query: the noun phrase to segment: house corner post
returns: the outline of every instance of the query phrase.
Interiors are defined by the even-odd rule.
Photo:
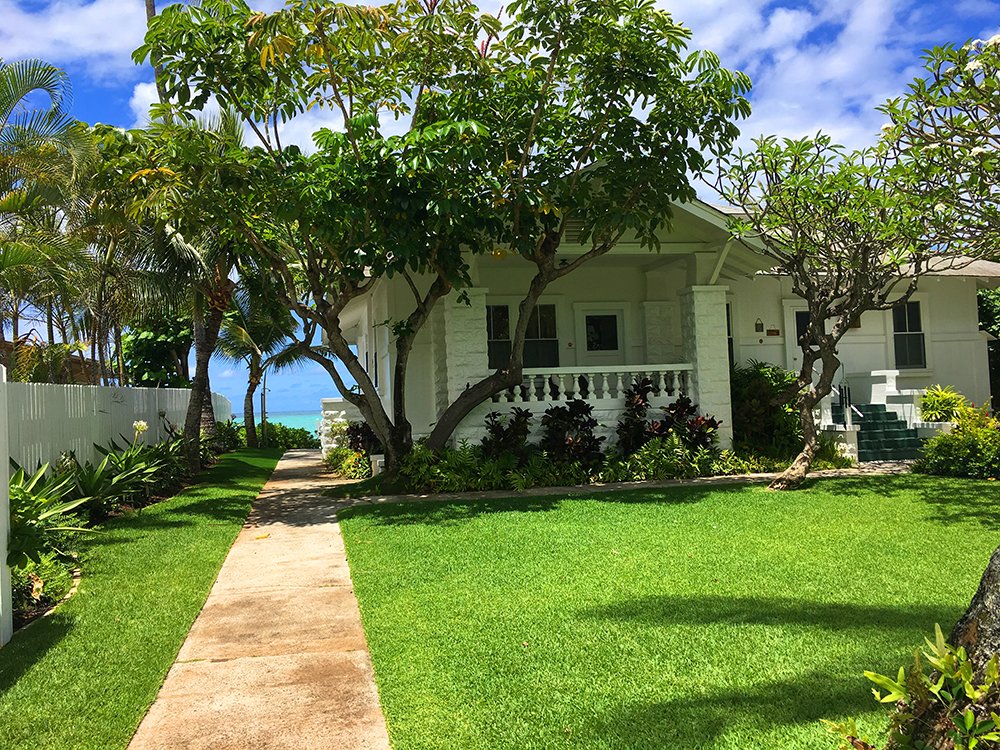
[[[684,359],[694,367],[691,379],[690,396],[699,406],[700,413],[713,416],[721,421],[719,432],[721,448],[731,448],[733,436],[726,303],[727,286],[691,286],[681,292],[681,315]]]
[[[7,564],[10,522],[9,487],[9,452],[8,390],[6,386],[6,370],[0,365],[0,647],[11,639],[13,632],[13,619],[12,615],[13,599],[10,570]]]

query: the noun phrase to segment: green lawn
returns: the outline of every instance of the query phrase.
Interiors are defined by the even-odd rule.
[[[362,506],[349,512],[342,527],[394,749],[671,748],[836,748],[819,720],[854,716],[868,733],[878,733],[885,722],[861,673],[867,668],[894,673],[937,622],[949,628],[970,598],[992,550],[1000,541],[1000,493],[995,483],[908,477],[826,480],[796,493],[772,493],[758,487],[693,487],[564,498]]]
[[[84,575],[78,593],[51,616],[35,622],[0,650],[0,745],[4,750],[53,748],[109,750],[126,746],[160,686],[203,603],[252,502],[277,462],[278,452],[244,450],[224,456],[219,464],[201,476],[199,483],[174,498],[106,524],[103,532],[82,545]]]

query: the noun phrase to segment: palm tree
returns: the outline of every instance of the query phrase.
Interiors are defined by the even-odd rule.
[[[296,324],[292,314],[260,276],[244,276],[241,280],[230,312],[225,316],[219,337],[218,353],[229,361],[246,363],[248,370],[248,378],[244,401],[243,415],[248,447],[258,447],[254,409],[254,396],[268,368],[283,369],[301,363],[303,358],[299,350],[289,347]]]
[[[15,343],[21,338],[19,327],[22,314],[40,299],[48,303],[72,264],[80,259],[80,247],[65,236],[62,230],[62,206],[73,196],[76,178],[95,153],[93,141],[85,127],[66,112],[72,96],[68,79],[61,69],[39,60],[23,60],[8,64],[0,60],[0,341],[9,326]],[[53,311],[47,315],[49,334],[54,330]],[[38,93],[48,99],[44,106],[37,103]]]

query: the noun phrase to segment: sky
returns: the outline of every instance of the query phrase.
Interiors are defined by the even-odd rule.
[[[714,50],[726,67],[743,70],[753,79],[752,116],[741,124],[743,146],[757,135],[804,136],[823,130],[850,148],[872,143],[885,119],[874,109],[888,98],[901,94],[920,69],[921,51],[932,46],[989,37],[1000,31],[1000,3],[992,0],[816,0],[808,2],[761,0],[656,0],[694,33],[690,48]],[[144,0],[0,0],[0,59],[40,58],[67,69],[74,87],[73,115],[82,120],[128,127],[142,125],[155,94],[151,69],[131,63],[131,51],[141,43],[145,28]],[[320,398],[337,395],[328,375],[316,365],[291,373],[276,373],[269,378],[268,408],[277,411],[318,411]],[[216,362],[212,369],[212,388],[231,398],[236,412],[241,412],[246,373],[242,367]],[[310,134],[317,128],[339,124],[328,112],[314,111],[291,122],[282,139],[308,147]],[[281,5],[280,0],[250,1],[254,8],[270,12]],[[484,11],[496,12],[501,3],[487,0],[479,4]]]

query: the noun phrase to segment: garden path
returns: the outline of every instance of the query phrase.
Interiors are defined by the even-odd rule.
[[[257,500],[157,697],[130,744],[131,750],[174,748],[225,750],[232,748],[389,750],[387,733],[333,503],[321,493],[332,483],[323,470],[318,451],[287,451]]]

